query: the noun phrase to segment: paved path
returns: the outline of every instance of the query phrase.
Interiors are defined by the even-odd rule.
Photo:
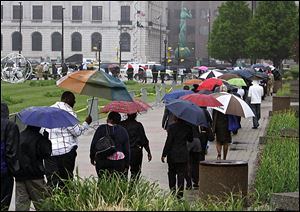
[[[163,164],[160,160],[163,148],[167,135],[166,131],[161,128],[161,121],[164,108],[165,107],[161,106],[153,109],[142,115],[138,115],[137,120],[143,124],[148,138],[150,142],[150,146],[153,158],[151,162],[147,162],[146,152],[144,151],[142,174],[144,176],[152,181],[157,181],[161,188],[168,188],[167,167],[167,163]],[[269,117],[269,111],[272,110],[272,106],[271,97],[266,97],[261,106],[261,114],[260,125],[258,129],[252,129],[252,118],[247,118],[249,119],[242,118],[241,123],[242,127],[237,134],[232,136],[232,142],[227,158],[229,160],[243,160],[248,162],[249,172],[249,183],[252,182],[254,173],[255,161],[258,151],[259,136],[263,136]],[[89,149],[94,130],[90,130],[86,135],[80,137],[80,145],[79,143],[77,162],[79,175],[83,177],[87,177],[91,175],[96,176],[95,168],[89,163]],[[215,143],[211,142],[206,159],[207,160],[215,160],[217,155]],[[105,120],[100,120],[99,124],[105,123]]]
[[[141,122],[144,126],[146,134],[150,142],[150,147],[153,158],[151,162],[147,162],[146,152],[144,151],[143,165],[142,170],[142,176],[143,176],[153,182],[157,182],[162,189],[168,190],[167,163],[162,163],[160,160],[163,148],[167,135],[166,131],[161,128],[161,123],[164,107],[162,106],[157,106],[145,113],[146,114],[138,115],[137,120]],[[268,124],[269,113],[272,109],[272,104],[271,97],[266,97],[261,106],[261,114],[260,125],[258,129],[252,129],[252,118],[247,118],[249,119],[242,118],[241,123],[242,127],[237,134],[232,136],[232,143],[229,150],[227,158],[229,160],[242,160],[248,162],[248,185],[254,180],[255,162],[258,151],[259,137],[264,135],[266,125]],[[76,163],[78,170],[79,176],[84,177],[97,176],[94,166],[90,165],[89,154],[90,145],[95,129],[90,129],[86,134],[79,137],[79,147],[77,151],[78,153]],[[206,159],[207,160],[215,160],[217,155],[215,143],[211,142]],[[91,125],[97,126],[97,124],[102,124],[106,122],[102,118],[99,122],[95,122]],[[13,199],[10,209],[14,210],[14,201]],[[188,193],[188,195],[194,195],[193,191]]]

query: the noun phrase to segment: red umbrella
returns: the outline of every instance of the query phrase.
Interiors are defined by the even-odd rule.
[[[199,106],[204,107],[213,107],[224,106],[214,97],[209,95],[203,94],[193,93],[195,94],[191,94],[180,97],[180,99],[186,100],[191,102]]]
[[[219,79],[215,78],[209,78],[205,80],[199,85],[199,87],[197,88],[198,92],[200,90],[207,90],[212,91],[216,85],[221,86],[223,83],[223,81]]]
[[[144,102],[140,100],[134,100],[134,102],[120,101],[113,101],[108,104],[103,108],[99,111],[102,113],[106,113],[114,111],[115,112],[131,114],[139,112],[143,112],[148,110],[151,106]]]

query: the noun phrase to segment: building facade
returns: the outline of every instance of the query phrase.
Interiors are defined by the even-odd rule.
[[[1,58],[12,52],[21,52],[26,58],[30,58],[36,60],[50,60],[60,62],[62,56],[65,59],[75,54],[82,54],[84,58],[91,58],[96,59],[99,57],[98,53],[100,48],[100,57],[102,62],[107,62],[120,63],[120,54],[122,62],[131,61],[143,62],[152,61],[160,62],[160,53],[159,48],[163,53],[163,40],[166,36],[167,16],[167,1],[21,1],[21,5],[18,1],[1,1]]]

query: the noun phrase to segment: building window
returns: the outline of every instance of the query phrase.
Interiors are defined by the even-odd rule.
[[[72,6],[72,20],[75,21],[82,21],[82,6]]]
[[[96,32],[92,34],[91,39],[91,45],[92,51],[99,51],[98,49],[99,41],[101,42],[100,47],[100,51],[102,51],[102,37],[100,33]]]
[[[32,51],[42,51],[42,37],[41,33],[37,32],[34,32],[32,35]]]
[[[61,51],[62,47],[62,37],[61,33],[57,32],[54,32],[51,37],[52,45],[52,51]]]
[[[74,32],[71,37],[72,43],[71,42],[72,46],[71,48],[72,50],[73,51],[82,51],[82,37],[80,33],[76,32]]]
[[[95,21],[102,21],[102,6],[92,6],[92,20]]]
[[[130,34],[126,33],[122,33],[120,38],[121,44],[121,51],[124,52],[130,52],[131,40]]]
[[[200,18],[203,19],[207,20],[208,16],[208,12],[210,12],[206,9],[201,9],[200,12]]]
[[[121,6],[121,21],[122,23],[126,23],[130,22],[130,6]]]
[[[17,51],[22,50],[22,36],[20,32],[14,32],[12,35],[12,51]]]
[[[43,18],[43,6],[33,6],[32,9],[32,19],[35,20],[42,20]]]
[[[52,6],[52,20],[62,20],[62,6]]]
[[[23,16],[23,6],[22,4],[20,8],[20,5],[14,5],[13,8],[13,20],[19,20],[21,18],[22,20]]]

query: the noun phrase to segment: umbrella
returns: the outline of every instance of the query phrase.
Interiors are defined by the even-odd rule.
[[[59,108],[52,107],[46,106],[33,106],[24,109],[18,113],[17,112],[17,116],[24,124],[39,127],[49,128],[49,129],[66,127],[73,126],[79,123],[79,122],[76,117],[71,114],[68,112]]]
[[[199,106],[204,107],[213,107],[222,106],[222,104],[214,97],[209,95],[203,94],[193,93],[195,94],[191,94],[180,97],[180,99],[186,100],[191,102]]]
[[[152,108],[151,106],[144,102],[140,100],[134,100],[133,102],[125,101],[112,101],[99,111],[102,113],[106,113],[114,111],[115,112],[131,114],[139,112],[143,112],[149,110],[147,109]]]
[[[224,74],[220,72],[215,70],[211,70],[209,71],[208,71],[204,73],[201,75],[200,74],[200,78],[205,79],[211,78],[214,77],[218,77]]]
[[[242,77],[242,78],[249,79],[254,75],[254,71],[247,69],[241,69],[243,70],[239,70],[231,71],[231,73],[236,74]]]
[[[182,84],[187,85],[199,84],[203,82],[203,80],[199,79],[189,79],[191,80],[187,80]]]
[[[233,78],[227,81],[229,84],[234,85],[239,87],[246,86],[246,85],[245,81],[241,78]]]
[[[216,85],[219,86],[221,86],[223,83],[223,81],[219,79],[215,78],[209,78],[205,80],[199,85],[200,86],[196,89],[199,91],[200,90],[208,90],[212,91]]]
[[[217,107],[213,107],[213,109],[217,110],[223,113],[223,114],[227,114],[239,116],[246,118],[252,117],[255,116],[252,110],[248,104],[243,100],[239,97],[235,96],[235,95],[224,92],[219,92],[221,93],[217,93],[209,94],[214,97],[220,102],[224,105],[223,106]]]
[[[125,64],[127,65],[123,65],[125,66],[123,67],[129,69],[127,68],[132,68],[134,67],[130,64]]]
[[[67,89],[72,91],[76,93],[91,96],[95,96],[110,100],[127,101],[133,101],[133,100],[128,91],[124,83],[118,79],[104,72],[94,71],[80,71],[74,72],[63,77],[59,80],[56,83],[58,87]]]
[[[226,73],[218,77],[219,79],[228,80],[234,78],[241,78],[239,75],[230,73]]]
[[[170,100],[178,99],[180,97],[185,95],[194,93],[193,91],[189,90],[177,90],[173,91],[167,94],[166,93],[162,99],[162,101],[163,99],[165,103],[166,101],[166,103],[172,101]]]
[[[209,68],[205,66],[200,66],[198,69],[203,71],[207,71],[208,69]]]
[[[166,108],[177,117],[190,123],[194,125],[199,126],[199,125],[207,127],[208,126],[204,110],[191,102],[179,99],[176,99],[166,105]]]

